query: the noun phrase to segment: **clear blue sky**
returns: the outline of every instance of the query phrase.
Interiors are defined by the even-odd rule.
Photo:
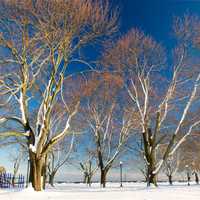
[[[130,28],[136,27],[142,30],[146,33],[153,36],[157,40],[161,42],[164,46],[171,47],[172,43],[172,38],[171,31],[173,19],[174,16],[182,16],[183,14],[188,12],[194,14],[200,15],[200,0],[110,0],[114,6],[117,6],[121,8],[120,21],[120,29],[121,33],[126,33]],[[6,165],[7,169],[11,171],[12,165],[10,158],[10,149],[0,149],[0,155],[1,159],[0,161],[0,165]],[[71,175],[67,172],[70,170],[64,170],[66,178]],[[25,164],[22,168],[22,172],[25,172]],[[74,170],[72,174],[77,174]]]
[[[139,28],[146,33],[151,35],[157,40],[161,42],[165,45],[170,46],[170,40],[172,39],[172,35],[170,33],[172,28],[173,16],[181,16],[188,12],[193,14],[200,15],[200,0],[112,0],[113,4],[121,6],[121,31],[124,32],[128,31],[130,28],[135,27]]]

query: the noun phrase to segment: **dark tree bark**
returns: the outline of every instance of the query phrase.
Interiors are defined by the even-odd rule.
[[[150,186],[152,184],[156,186],[157,186],[157,175],[152,172],[152,170],[148,173],[147,178],[147,186]]]
[[[101,177],[100,182],[102,187],[105,188],[106,186],[106,181],[107,171],[104,169],[102,169],[101,172]]]
[[[195,179],[196,184],[199,184],[199,179],[198,174],[199,173],[195,172],[194,171]]]
[[[147,186],[151,186],[149,185],[154,184],[156,187],[157,185],[157,174],[154,173],[154,172],[156,168],[156,147],[155,143],[156,141],[155,134],[153,138],[152,135],[152,133],[150,128],[146,130],[147,131],[143,133],[143,141],[145,157],[147,162]]]
[[[54,186],[54,182],[55,174],[57,173],[53,172],[50,174],[49,175],[49,183],[53,188]]]
[[[106,187],[106,177],[107,171],[105,169],[103,159],[102,151],[101,147],[101,143],[100,139],[101,140],[100,136],[100,132],[98,130],[98,137],[96,139],[97,151],[99,166],[101,173],[100,181],[100,185],[104,188]]]
[[[87,178],[86,179],[86,183],[90,188],[91,186],[91,175],[88,174]]]
[[[168,178],[169,184],[172,185],[173,185],[172,176],[173,175],[169,175]]]
[[[187,172],[187,176],[188,186],[190,186],[190,178],[191,180],[190,174],[191,173]]]

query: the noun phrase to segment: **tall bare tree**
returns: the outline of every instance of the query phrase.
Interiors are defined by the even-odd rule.
[[[97,75],[92,81],[93,85],[95,82],[95,88],[93,94],[86,99],[85,104],[83,108],[84,112],[84,117],[88,125],[88,129],[91,133],[93,138],[96,150],[96,159],[97,159],[100,172],[100,183],[102,187],[106,187],[106,178],[109,170],[112,168],[113,164],[124,149],[124,145],[125,145],[129,137],[130,133],[134,131],[134,125],[136,125],[136,119],[134,115],[135,114],[134,110],[130,109],[127,104],[124,104],[123,99],[118,96],[121,90],[122,82],[120,76],[113,75],[106,72],[101,74],[101,76]]]
[[[13,109],[8,112],[2,112],[0,122],[3,123],[12,121],[16,126],[11,125],[11,130],[5,131],[1,135],[25,137],[27,140],[27,146],[29,150],[30,164],[30,180],[35,190],[38,191],[42,190],[44,173],[44,165],[47,154],[55,145],[69,133],[70,125],[72,119],[77,112],[80,102],[80,98],[75,98],[70,95],[71,99],[67,96],[68,102],[64,97],[66,88],[64,84],[67,74],[68,67],[73,63],[78,62],[87,64],[80,54],[82,47],[92,44],[95,41],[100,41],[109,37],[112,33],[116,31],[116,14],[109,12],[109,7],[108,3],[103,4],[101,1],[79,0],[71,0],[67,1],[63,0],[2,0],[0,3],[0,64],[1,70],[0,79],[1,109],[11,104]],[[55,116],[53,109],[58,102],[60,102],[60,108],[63,112],[63,124],[58,131],[52,135],[50,130],[51,122]],[[35,117],[30,117],[32,113]]]
[[[185,124],[184,123],[187,118],[188,114],[194,107],[198,108],[200,76],[198,61],[191,52],[197,51],[196,47],[198,43],[199,35],[199,22],[195,17],[186,16],[183,18],[177,18],[174,25],[174,30],[177,40],[178,38],[177,46],[174,51],[174,63],[173,67],[166,68],[162,67],[167,64],[163,48],[149,36],[147,36],[142,32],[135,29],[130,31],[124,36],[111,48],[104,54],[104,65],[110,70],[118,71],[125,80],[125,87],[133,103],[133,107],[139,112],[140,116],[140,127],[139,131],[142,135],[144,150],[144,158],[147,168],[147,185],[153,184],[157,186],[157,175],[168,157],[173,155],[180,145],[200,123],[199,116],[192,119],[189,124],[185,127],[185,131],[183,137],[178,137]],[[167,141],[167,148],[160,159],[156,158],[156,151],[160,144]],[[167,135],[171,137],[166,138]],[[167,73],[171,74],[166,76]]]

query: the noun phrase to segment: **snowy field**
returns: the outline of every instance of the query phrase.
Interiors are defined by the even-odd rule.
[[[174,186],[169,186],[166,184],[162,184],[157,188],[152,187],[147,189],[144,183],[124,183],[124,187],[122,188],[119,187],[119,184],[113,183],[108,183],[107,188],[105,189],[99,188],[99,184],[93,184],[92,188],[88,188],[82,184],[58,184],[55,188],[47,187],[46,191],[40,192],[35,192],[30,188],[19,191],[4,190],[0,189],[0,200],[60,200],[200,200],[200,187],[193,184],[191,186],[187,186],[186,183],[175,183]]]

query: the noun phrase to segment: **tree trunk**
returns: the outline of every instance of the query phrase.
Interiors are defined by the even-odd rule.
[[[29,181],[28,182],[32,184],[33,187],[34,183],[34,169],[33,165],[35,164],[33,162],[30,158],[29,163],[30,161],[29,166],[30,164],[28,171],[29,169]]]
[[[36,191],[41,191],[43,188],[43,181],[42,170],[42,166],[43,164],[41,160],[36,160],[34,166],[34,184],[33,186]]]
[[[152,184],[155,186],[157,186],[157,175],[153,173],[152,169],[148,174],[147,177],[147,186],[150,186]]]
[[[154,172],[156,168],[156,148],[155,141],[156,143],[155,137],[153,137],[152,133],[150,128],[149,128],[144,132],[143,133],[143,141],[145,157],[147,162],[147,186],[150,186],[152,184],[156,186],[157,186],[157,174],[154,173]]]
[[[89,174],[86,179],[86,182],[89,187],[91,187],[91,176]]]
[[[55,174],[57,173],[53,172],[50,174],[49,175],[49,183],[53,188],[54,186],[54,182]]]
[[[98,130],[97,132],[98,134],[96,135],[98,135],[96,139],[97,151],[98,160],[99,164],[99,167],[101,171],[100,183],[101,187],[105,188],[106,186],[106,178],[107,170],[105,169],[103,160],[102,151],[100,136],[100,132]]]
[[[47,162],[48,158],[46,154],[44,161],[44,163],[42,167],[43,183],[43,188],[44,190],[46,186],[47,174]]]
[[[91,186],[91,177],[89,175],[88,180],[88,184],[90,188]]]
[[[30,172],[29,181],[31,182],[33,187],[35,191],[41,191],[43,189],[44,173],[44,168],[43,168],[45,164],[44,162],[44,158],[37,159],[35,154],[34,153],[30,153]]]
[[[42,186],[44,190],[46,186],[46,181],[47,177],[46,172],[46,165],[43,165],[42,170],[42,180],[43,178],[42,183],[43,185]]]
[[[187,176],[188,186],[190,186],[190,178],[191,180],[189,172],[187,172]]]
[[[196,184],[199,184],[199,180],[198,173],[197,172],[193,173],[195,174],[195,180]]]
[[[156,168],[156,161],[155,163],[156,159],[154,150],[151,151],[153,151],[149,156],[149,160],[147,172],[147,186],[150,186],[152,184],[155,186],[157,186],[157,174],[154,173],[154,172]]]
[[[100,182],[102,187],[105,188],[106,186],[106,178],[107,172],[104,168],[102,171],[101,169],[101,178]]]
[[[16,178],[15,173],[12,178],[12,186],[15,187],[15,176]]]
[[[171,185],[173,184],[172,177],[172,175],[169,175],[168,178],[170,186]]]

